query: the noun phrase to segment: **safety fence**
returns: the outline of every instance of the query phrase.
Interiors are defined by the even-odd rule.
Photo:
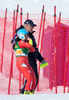
[[[35,30],[34,36],[35,36],[37,44],[37,48],[38,47],[40,52],[45,59],[49,64],[48,66],[42,69],[40,69],[40,64],[37,60],[38,67],[39,81],[37,88],[35,92],[36,94],[41,93],[69,93],[69,19],[61,18],[61,13],[60,13],[58,18],[56,15],[56,6],[54,6],[54,16],[46,14],[46,12],[44,12],[44,7],[43,5],[42,12],[43,13],[32,14],[26,13],[28,14],[23,14],[22,7],[19,12],[19,5],[17,5],[17,10],[12,13],[13,12],[7,12],[7,8],[5,11],[0,11],[0,94],[7,94],[14,95],[19,94],[20,91],[19,91],[24,83],[24,79],[25,80],[23,76],[18,70],[16,66],[16,59],[14,50],[12,49],[11,40],[12,38],[15,34],[15,29],[21,25],[23,25],[24,21],[27,19],[32,19],[37,25],[34,30]]]

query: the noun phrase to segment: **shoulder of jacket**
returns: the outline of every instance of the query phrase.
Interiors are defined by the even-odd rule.
[[[32,36],[34,38],[35,38],[33,34]]]

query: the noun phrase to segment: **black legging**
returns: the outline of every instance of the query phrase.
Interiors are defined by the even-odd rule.
[[[37,86],[39,79],[37,67],[37,64],[31,60],[29,60],[29,63],[33,70],[35,74],[37,80],[36,85]],[[36,90],[36,87],[35,88]]]

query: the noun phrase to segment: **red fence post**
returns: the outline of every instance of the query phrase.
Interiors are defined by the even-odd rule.
[[[27,21],[29,17],[29,13],[27,13]]]
[[[69,53],[69,27],[68,30],[68,37],[67,46],[67,50],[66,59],[66,63],[64,73],[64,94],[65,92],[66,83],[67,77],[67,71],[68,65]]]
[[[16,30],[17,26],[17,22],[18,16],[19,9],[19,5],[17,5],[16,16],[15,28]]]
[[[11,81],[13,70],[13,53],[14,55],[13,50],[12,48],[12,52],[11,61],[10,72],[9,81],[8,90],[8,94],[10,94],[10,91]],[[14,36],[15,30],[15,11],[14,9],[13,18],[13,35],[11,36]]]
[[[60,24],[61,17],[61,13],[60,12],[59,17],[57,24],[57,30],[56,41],[56,45],[57,47],[57,43],[59,34]]]
[[[68,60],[69,58],[69,26],[68,29],[68,47],[67,45],[68,49]],[[68,94],[69,92],[69,83],[68,85]],[[68,62],[67,61],[67,63],[68,63]]]
[[[4,24],[4,28],[3,41],[2,51],[1,64],[1,69],[0,70],[2,74],[2,72],[3,60],[4,47],[5,39],[6,27],[7,14],[7,8],[5,11],[5,15]]]
[[[56,65],[56,6],[54,6],[54,59],[53,64],[55,75],[55,93],[57,93],[57,79],[56,75],[57,77]]]
[[[46,11],[44,14],[43,26],[42,33],[41,43],[40,54],[42,51],[42,46],[44,33],[45,25],[46,15]]]
[[[20,94],[21,84],[21,72],[19,72],[19,92]],[[22,16],[23,12],[22,14],[22,9],[21,7],[20,16],[20,25],[22,25]]]
[[[43,24],[42,31],[41,42],[40,53],[42,52],[42,45],[44,33],[45,23],[46,16],[46,12],[45,11],[44,16]],[[40,74],[40,64],[39,62],[38,74],[39,76]],[[38,81],[37,91],[39,91],[39,83]]]
[[[51,91],[53,87],[53,82],[54,72],[55,74],[55,93],[57,93],[57,79],[56,78],[57,74],[56,71],[57,73],[56,68],[56,42],[57,44],[56,39],[56,6],[54,6],[54,55],[53,66],[52,73],[51,86]]]
[[[44,12],[44,5],[43,5],[41,17],[41,19],[39,31],[38,42],[38,49],[39,47],[40,37],[42,25]],[[39,91],[39,82],[37,86],[37,91]],[[39,68],[39,67],[38,66],[38,68]]]
[[[59,18],[57,26],[57,30],[56,41],[56,45],[55,43],[57,49],[57,43],[59,34],[60,24],[61,16],[61,12],[59,15]],[[51,85],[51,91],[53,88],[53,78],[54,72],[54,68],[53,67],[52,72]],[[57,91],[57,90],[56,89],[56,91]]]
[[[43,5],[41,17],[41,19],[39,31],[38,42],[38,49],[39,47],[40,37],[42,25],[43,18],[44,10],[44,5]]]
[[[20,25],[22,25],[22,18],[23,12],[22,14],[22,9],[21,7],[20,16]]]

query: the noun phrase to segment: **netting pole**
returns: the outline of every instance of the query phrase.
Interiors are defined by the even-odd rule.
[[[10,94],[10,91],[11,81],[13,70],[13,57],[14,51],[13,53],[13,49],[12,47],[12,51],[11,62],[10,70],[9,81],[8,90],[8,94]],[[15,29],[15,11],[14,9],[13,18],[13,33],[12,37],[14,37]]]
[[[22,25],[22,18],[23,12],[22,14],[22,9],[21,7],[20,16],[20,25]]]
[[[69,28],[68,30],[68,36],[67,47],[66,60],[66,62],[64,72],[64,94],[65,92],[66,85],[67,75],[67,71],[68,65],[69,53]]]
[[[43,23],[42,31],[41,42],[40,53],[42,52],[42,46],[44,33],[45,25],[46,16],[46,12],[44,12],[44,16]],[[40,75],[40,62],[39,62],[38,75]],[[39,83],[38,81],[37,90],[38,92],[39,90]]]
[[[15,11],[14,9],[13,16],[13,36],[12,39],[14,37],[15,33]],[[12,79],[13,77],[13,57],[14,53],[12,49],[12,56],[11,60],[12,72]]]
[[[2,74],[2,72],[3,60],[4,49],[5,37],[6,30],[6,26],[7,14],[7,7],[5,11],[5,13],[4,24],[4,28],[3,41],[2,51],[1,64],[1,69],[0,70]]]
[[[59,34],[60,24],[61,16],[61,12],[59,15],[59,18],[57,26],[57,30],[56,41],[56,46],[57,48],[57,43]],[[53,67],[52,72],[51,85],[51,91],[53,88],[53,78],[54,72],[54,68]]]
[[[40,54],[42,51],[42,46],[44,33],[45,25],[46,16],[46,12],[44,12],[44,15],[43,26],[42,32],[41,43]]]
[[[57,71],[56,66],[56,6],[54,6],[54,60],[53,64],[55,75],[55,93],[57,93],[57,73],[56,69]]]
[[[39,31],[38,42],[38,46],[37,47],[39,48],[40,37],[42,26],[43,19],[44,11],[44,5],[43,5],[41,17],[41,19]],[[37,86],[37,91],[39,91],[39,82]],[[38,68],[39,68],[39,67],[38,66]]]
[[[57,38],[59,35],[59,31],[60,27],[61,15],[61,11],[59,14],[59,17],[57,29],[58,29],[57,32]]]
[[[29,17],[29,13],[27,13],[27,21]],[[25,79],[23,75],[23,83],[24,85],[24,81]]]
[[[27,13],[27,21],[29,17],[29,13]]]
[[[68,47],[67,45],[68,49],[68,60],[69,58],[69,26],[68,29]],[[68,94],[69,92],[69,83],[68,85]],[[67,61],[67,63],[68,63],[68,62]]]
[[[18,15],[19,9],[19,5],[17,5],[16,16],[15,28],[15,31],[17,27],[17,23]]]
[[[52,73],[51,86],[51,91],[53,87],[53,82],[54,72],[55,74],[55,93],[57,93],[57,82],[56,75],[57,77],[56,64],[56,6],[54,6],[54,57],[53,64]]]
[[[44,5],[43,5],[41,17],[41,19],[39,31],[38,42],[38,49],[39,47],[40,38],[41,32],[42,24],[44,12]]]
[[[19,92],[20,94],[21,84],[21,72],[19,72]],[[22,18],[23,12],[22,14],[22,9],[21,7],[20,16],[20,25],[22,25]]]

